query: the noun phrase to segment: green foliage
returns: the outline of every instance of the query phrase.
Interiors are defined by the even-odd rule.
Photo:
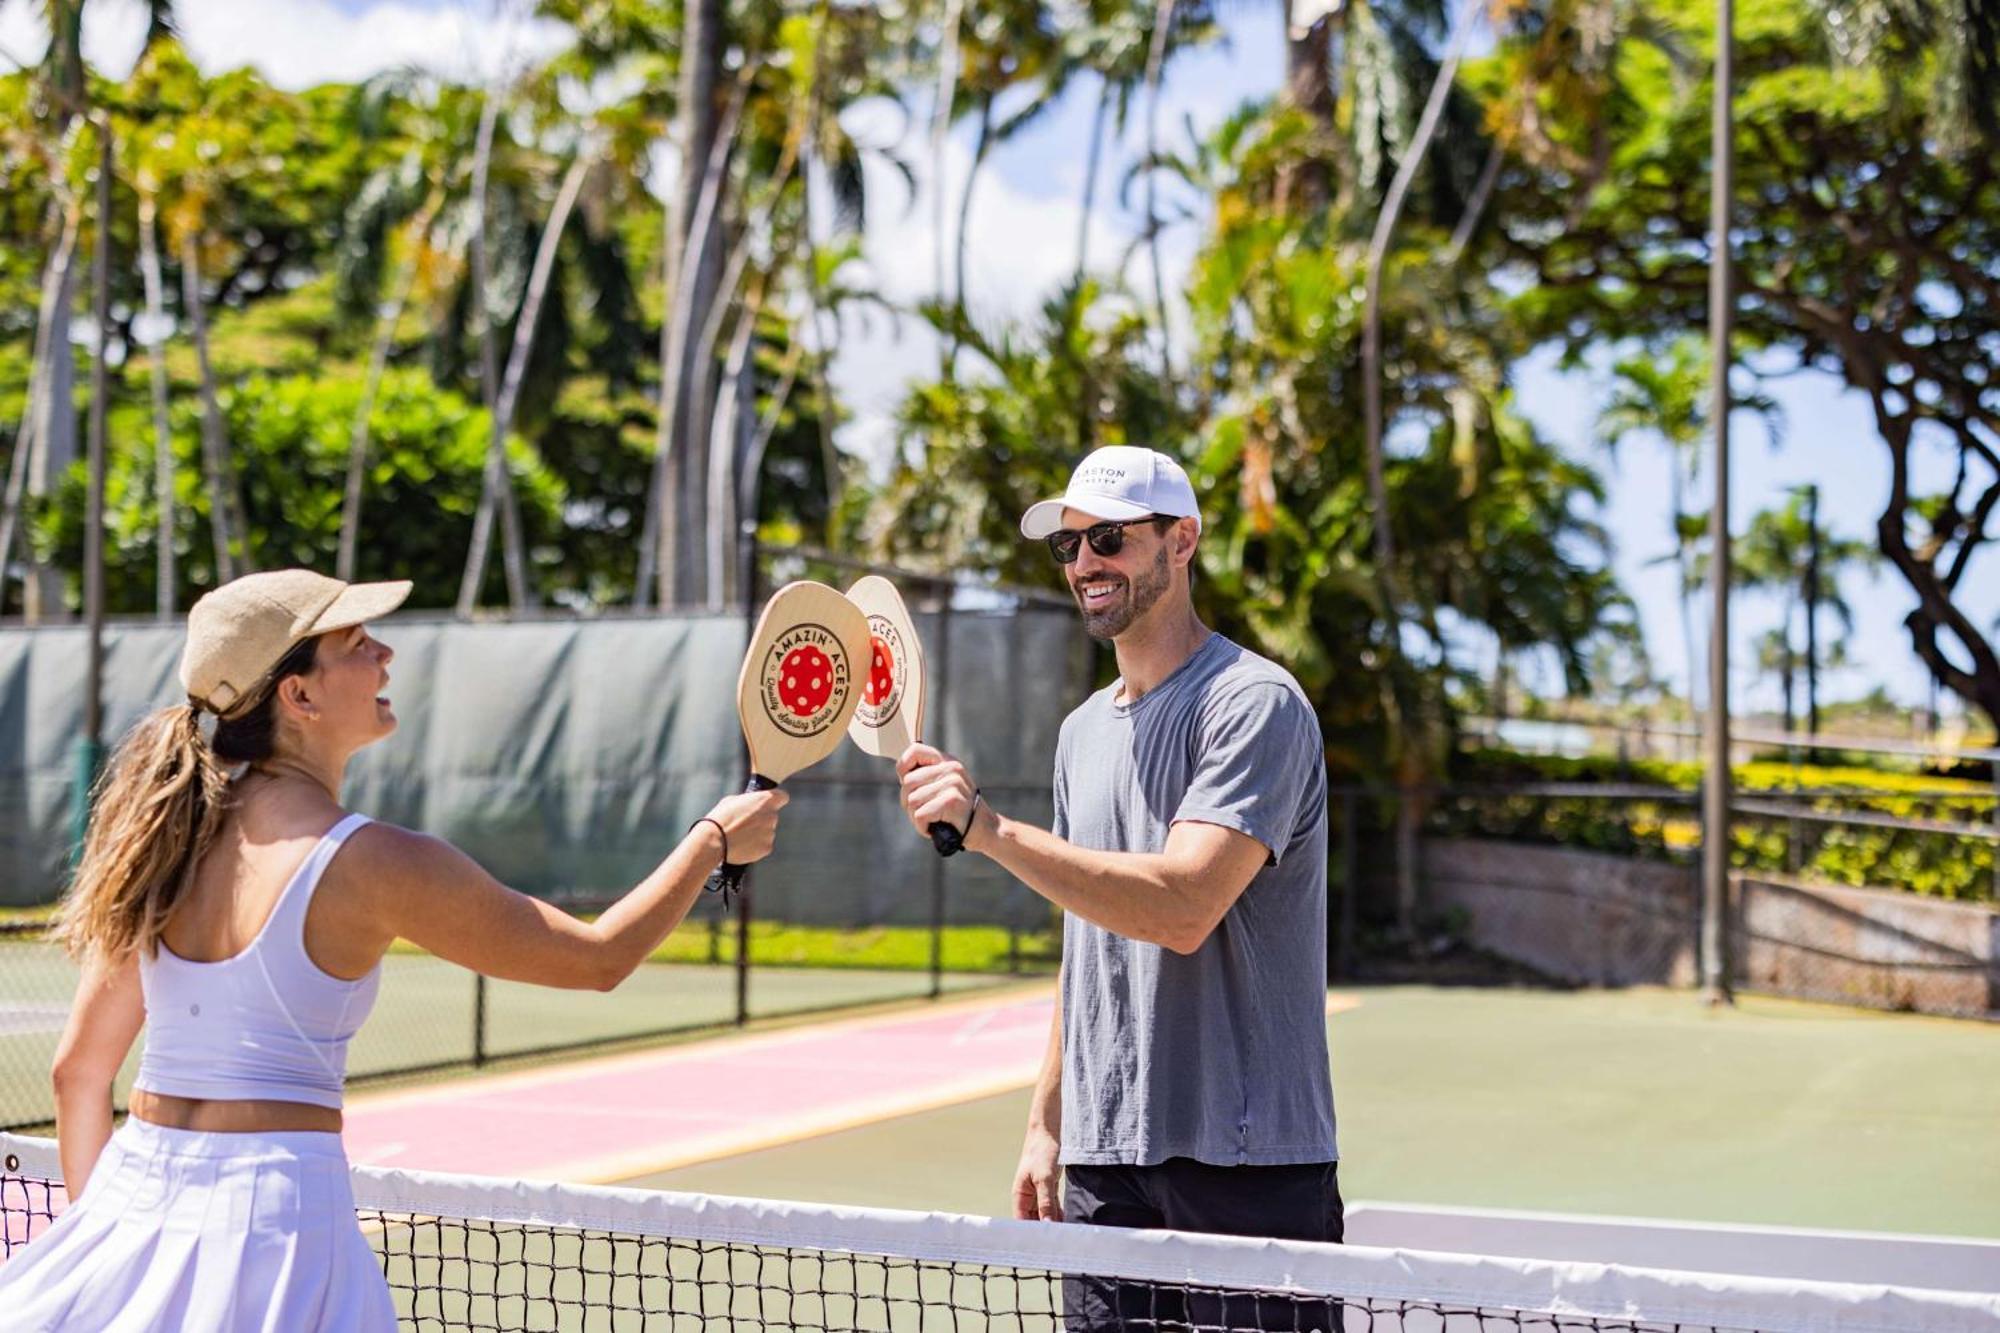
[[[1952,826],[1993,829],[1997,820],[1992,784],[1867,768],[1808,766],[1761,760],[1734,767],[1738,800],[1771,802],[1802,813],[1854,815],[1936,823],[1940,828],[1891,828],[1870,824],[1794,820],[1763,812],[1739,811],[1732,826],[1731,864],[1739,869],[1786,874],[1844,885],[1901,890],[1954,900],[1996,902],[1994,844],[1950,831]],[[1699,803],[1648,796],[1537,795],[1504,790],[1526,784],[1641,785],[1694,795],[1701,788],[1701,765],[1654,760],[1533,756],[1481,749],[1454,758],[1453,783],[1478,790],[1441,803],[1432,811],[1430,829],[1444,835],[1494,837],[1661,859],[1689,859],[1700,847]]]
[[[357,573],[360,578],[411,578],[416,584],[413,606],[449,606],[455,593],[477,500],[489,428],[486,412],[435,386],[418,370],[395,370],[386,376],[371,417],[374,443],[366,484]],[[243,484],[253,549],[261,566],[299,565],[333,568],[348,445],[362,386],[354,376],[253,375],[222,390],[222,402]],[[155,504],[150,419],[142,406],[123,407],[112,424],[106,505],[108,610],[138,614],[153,608]],[[199,408],[194,397],[181,397],[172,409],[181,606],[215,582],[208,493],[200,471]],[[80,569],[85,477],[78,463],[40,517],[32,535],[42,553],[67,569]],[[509,454],[529,531],[545,538],[559,530],[564,487],[530,450],[516,440]],[[535,553],[552,585],[565,578],[555,551],[540,546]]]
[[[1994,32],[1954,20],[1950,7],[1890,0],[1755,0],[1738,8],[1734,129],[1736,171],[1729,226],[1737,301],[1739,380],[1809,368],[1837,377],[1870,401],[1860,417],[1881,439],[1889,485],[1875,541],[1910,593],[1909,642],[1939,682],[1991,717],[2000,717],[2000,665],[1983,615],[1961,604],[1992,535],[1988,520],[2000,498],[1990,351],[2000,339],[2000,136],[1966,132],[1990,114],[1995,80],[1965,83],[1966,68],[1990,68]],[[1470,72],[1513,155],[1501,182],[1486,259],[1521,274],[1508,310],[1527,337],[1581,350],[1632,339],[1651,346],[1702,326],[1708,317],[1710,132],[1714,7],[1697,0],[1647,0],[1630,6],[1555,8],[1548,26],[1512,36]],[[1937,472],[1955,478],[1943,497],[1914,492],[1913,455],[1943,449]],[[1594,39],[1612,56],[1585,79],[1564,72],[1562,50]]]

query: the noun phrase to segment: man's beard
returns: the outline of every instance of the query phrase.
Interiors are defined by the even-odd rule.
[[[1090,636],[1101,641],[1109,641],[1123,633],[1158,602],[1170,585],[1171,575],[1167,549],[1164,545],[1158,550],[1150,568],[1142,571],[1135,581],[1117,577],[1116,582],[1124,588],[1123,595],[1114,595],[1110,603],[1101,610],[1092,610],[1084,604],[1081,587],[1072,589],[1083,615],[1084,627]],[[1098,575],[1092,581],[1101,581]]]

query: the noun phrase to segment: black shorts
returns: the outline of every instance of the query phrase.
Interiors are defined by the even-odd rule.
[[[1214,1166],[1181,1157],[1151,1166],[1070,1166],[1065,1169],[1064,1220],[1116,1227],[1149,1228],[1339,1243],[1345,1228],[1335,1162],[1269,1166]],[[1177,1328],[1205,1330],[1339,1330],[1338,1303],[1233,1294],[1220,1290],[1187,1290],[1105,1279],[1067,1277],[1062,1281],[1066,1333]]]

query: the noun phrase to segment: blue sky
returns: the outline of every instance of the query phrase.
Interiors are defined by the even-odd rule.
[[[358,76],[413,61],[461,78],[546,52],[562,40],[549,25],[493,22],[494,0],[181,0],[184,34],[197,59],[210,70],[251,62],[285,87]],[[1073,89],[1049,115],[994,154],[980,180],[971,226],[969,298],[976,315],[989,321],[1025,317],[1070,270],[1074,258],[1081,180],[1095,89]],[[1601,370],[1565,374],[1543,353],[1517,369],[1518,402],[1548,437],[1603,472],[1610,491],[1602,521],[1614,536],[1617,574],[1637,603],[1657,671],[1672,681],[1684,676],[1673,572],[1648,563],[1669,548],[1664,451],[1635,439],[1613,459],[1593,444],[1593,424],[1606,390]],[[1762,424],[1744,419],[1735,429],[1732,518],[1738,531],[1756,508],[1781,504],[1790,486],[1818,482],[1826,521],[1843,536],[1868,537],[1887,489],[1887,460],[1862,397],[1815,373],[1771,383],[1788,421],[1782,448],[1769,447]],[[1267,96],[1282,76],[1283,44],[1276,2],[1226,6],[1227,41],[1180,57],[1170,71],[1160,126],[1169,143],[1184,138],[1184,119],[1205,130],[1245,98]],[[869,168],[874,200],[866,257],[878,284],[893,297],[929,295],[935,245],[928,190],[932,176],[919,106],[914,123],[864,107],[850,124],[860,138],[895,142],[918,172],[920,196],[904,209],[907,190],[884,165]],[[844,332],[835,363],[835,378],[858,414],[842,443],[877,458],[893,441],[888,412],[907,377],[935,365],[933,346],[906,323],[900,332],[882,321]],[[1911,654],[1900,621],[1914,600],[1899,578],[1886,571],[1874,581],[1856,574],[1845,589],[1857,617],[1846,647],[1856,666],[1828,681],[1829,697],[1857,695],[1878,681],[1905,703],[1925,700],[1927,677]],[[1091,240],[1094,266],[1112,265],[1137,229],[1138,218],[1117,206],[1117,186],[1144,143],[1140,107],[1122,142],[1108,151]],[[93,0],[85,49],[107,71],[129,66],[144,22],[137,0]],[[1776,707],[1776,684],[1751,681],[1754,638],[1776,621],[1774,606],[1739,597],[1731,638],[1739,705]],[[33,59],[43,45],[30,0],[0,0],[0,51]],[[952,214],[970,155],[970,129],[953,135],[945,175]],[[1186,269],[1197,236],[1185,227],[1169,241],[1163,265],[1170,281]],[[1942,453],[1919,458],[1920,482],[1939,486],[1949,477]],[[1992,624],[2000,594],[1971,598],[1976,619]],[[1126,275],[1137,290],[1151,289],[1143,258]],[[1823,639],[1840,632],[1830,617],[1822,626]]]

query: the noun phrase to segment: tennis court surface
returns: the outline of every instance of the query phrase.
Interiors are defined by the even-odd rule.
[[[1998,1028],[1749,998],[1737,1010],[1710,1014],[1684,993],[1493,991],[1395,987],[1340,992],[1330,1020],[1350,1198],[1350,1210],[1346,1247],[1034,1225],[975,1215],[1003,1204],[1048,998],[1038,989],[357,1100],[357,1130],[396,1107],[489,1105],[488,1175],[356,1166],[355,1194],[408,1328],[423,1330],[777,1330],[1308,1329],[1584,1333],[2000,1330],[2000,1152],[1990,1131]],[[0,1208],[8,1247],[25,1242],[63,1207],[53,1144],[1,1137]],[[664,1142],[671,1148],[639,1188],[529,1180],[527,1176],[618,1177]],[[394,1160],[452,1161],[413,1139]],[[628,1132],[645,1122],[653,1138],[636,1154]],[[557,1117],[546,1124],[518,1119],[538,1103]],[[936,1069],[939,1050],[960,1051],[961,1065]]]

